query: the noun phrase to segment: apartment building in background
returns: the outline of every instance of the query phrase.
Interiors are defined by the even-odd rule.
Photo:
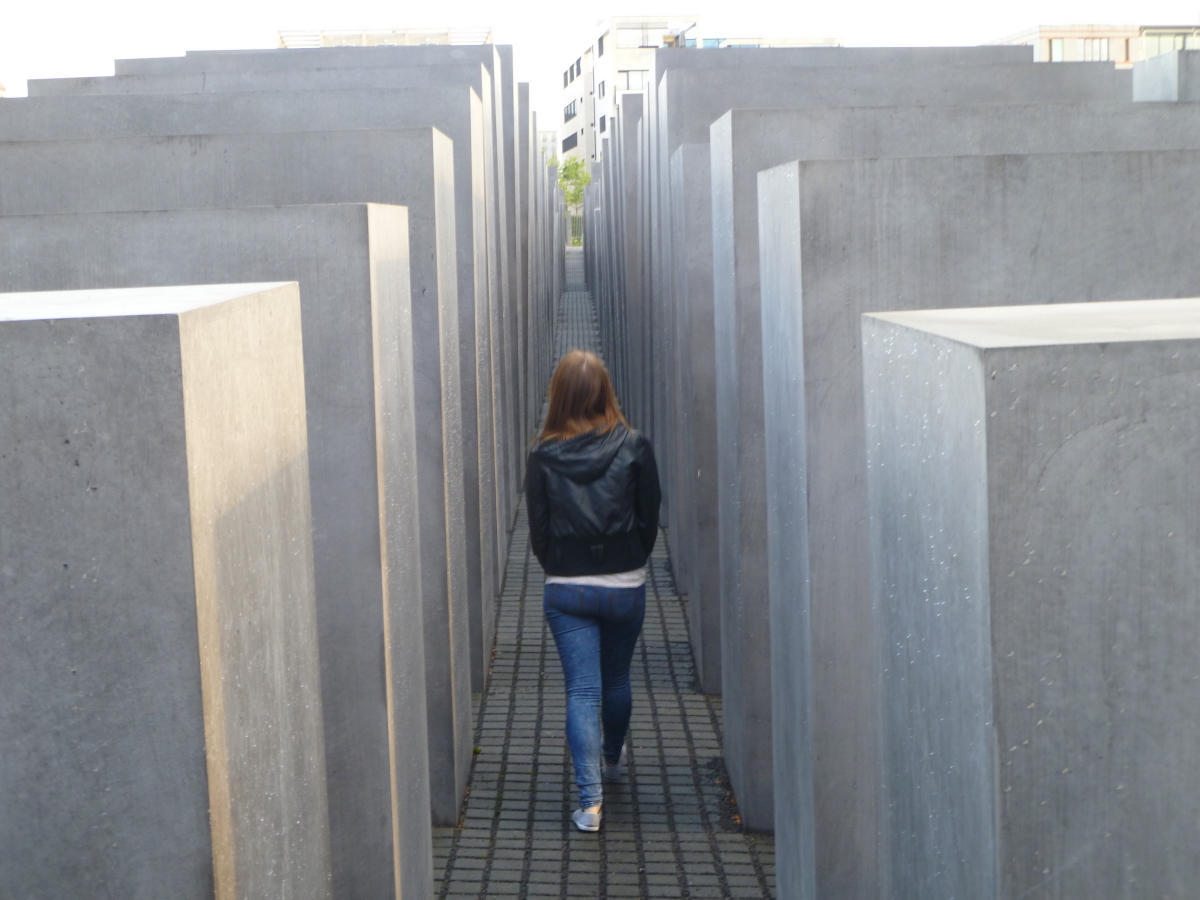
[[[1031,45],[1034,49],[1034,60],[1044,62],[1111,61],[1121,68],[1130,67],[1136,62],[1178,49],[1200,49],[1200,25],[1160,26],[1078,24],[1055,26],[1039,26],[996,40],[993,44],[1010,45]]]
[[[675,17],[614,17],[598,22],[591,41],[574,59],[569,60],[562,74],[562,122],[557,135],[557,155],[563,158],[580,157],[593,162],[601,157],[603,139],[607,135],[622,94],[646,89],[655,50],[666,48],[698,48],[716,50],[732,47],[840,46],[840,41],[833,39],[742,37],[707,35],[698,16]]]

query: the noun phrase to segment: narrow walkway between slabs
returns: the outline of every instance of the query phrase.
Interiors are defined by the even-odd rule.
[[[565,690],[556,650],[542,613],[543,572],[531,552],[523,505],[510,540],[503,591],[498,603],[497,637],[489,689],[477,699],[476,756],[459,827],[435,829],[434,848],[438,900],[494,897],[623,898],[774,898],[774,846],[770,836],[743,834],[720,754],[721,699],[696,693],[684,606],[676,592],[665,535],[661,536],[648,566],[646,620],[633,665],[634,708],[629,741],[628,776],[618,784],[605,783],[603,828],[597,834],[578,833],[568,819],[575,802],[572,765],[565,739]],[[584,284],[581,251],[568,250],[567,288],[558,309],[557,350],[560,356],[573,347],[598,350],[595,308]]]

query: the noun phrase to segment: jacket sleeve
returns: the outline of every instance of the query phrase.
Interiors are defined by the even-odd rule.
[[[540,464],[531,452],[527,459],[525,486],[526,501],[530,532],[530,542],[532,551],[541,565],[545,568],[545,557],[549,547],[550,535],[550,513],[546,489],[545,476]]]
[[[637,469],[636,494],[635,500],[638,535],[643,549],[648,557],[651,553],[657,540],[661,499],[661,491],[656,462],[652,445],[649,439],[642,434]]]

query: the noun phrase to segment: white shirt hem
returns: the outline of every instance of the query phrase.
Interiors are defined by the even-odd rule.
[[[588,586],[618,589],[637,588],[645,585],[646,579],[646,570],[644,566],[638,569],[619,573],[596,575],[570,576],[560,576],[546,575],[546,584],[565,584],[581,586]]]

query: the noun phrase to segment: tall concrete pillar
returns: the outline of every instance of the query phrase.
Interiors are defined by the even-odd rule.
[[[8,191],[0,199],[0,214],[123,211],[301,203],[334,203],[367,197],[407,206],[414,342],[413,377],[419,436],[416,456],[423,563],[421,574],[425,616],[431,783],[434,822],[444,825],[456,821],[472,757],[468,615],[465,600],[466,569],[455,219],[452,143],[435,128],[385,130],[126,138],[0,144]]]
[[[1200,167],[1200,151],[800,160],[757,175],[761,271],[760,344],[767,524],[765,529],[771,651],[773,695],[789,712],[774,721],[775,736],[785,735],[796,756],[775,758],[776,770],[804,766],[810,740],[817,882],[857,897],[877,897],[878,822],[886,814],[877,783],[884,738],[880,732],[881,670],[878,609],[870,594],[865,445],[858,318],[863,312],[1003,304],[1019,297],[1030,303],[1200,295],[1200,264],[1187,237],[1200,223],[1200,211],[1172,186],[1186,182]],[[803,833],[801,794],[786,798],[797,834]],[[789,790],[805,790],[803,772],[785,782]],[[803,517],[805,528],[784,524]],[[811,719],[800,716],[810,700]]]
[[[278,284],[0,295],[0,600],[0,793],[0,893],[7,897],[92,896],[210,898],[285,896],[323,900],[331,894],[300,313],[297,286]]]
[[[429,429],[428,415],[416,403],[407,210],[370,203],[0,217],[0,290],[105,288],[292,277],[300,282],[318,641],[334,895],[425,900],[433,886],[430,818],[413,814],[431,803],[426,697],[441,705],[435,721],[445,721],[452,696],[438,666],[426,665],[422,571],[440,565],[436,544],[421,535],[418,436]]]
[[[1200,461],[1200,303],[1194,299],[889,313],[863,317],[862,334],[873,593],[881,618],[884,809],[881,830],[887,896],[930,898],[1090,897],[1099,899],[1184,895],[1200,880],[1200,830],[1191,783],[1200,764],[1200,718],[1197,707],[1200,582],[1200,489],[1194,476]]]

